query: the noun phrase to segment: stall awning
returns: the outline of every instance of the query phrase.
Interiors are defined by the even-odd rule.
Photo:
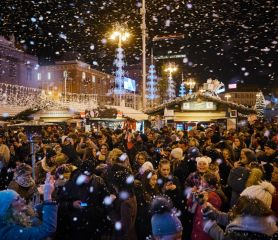
[[[148,115],[140,111],[129,107],[115,106],[106,105],[107,108],[113,108],[117,110],[117,111],[122,113],[123,117],[127,117],[133,119],[137,121],[141,121],[146,120],[148,119]]]

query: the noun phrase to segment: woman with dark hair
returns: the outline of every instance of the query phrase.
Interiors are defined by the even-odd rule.
[[[255,185],[247,188],[243,191],[237,203],[229,213],[223,213],[217,210],[208,204],[202,211],[205,219],[204,226],[204,231],[208,233],[213,239],[222,240],[250,240],[248,239],[257,240],[270,240],[278,239],[278,229],[276,225],[276,220],[271,210],[272,196],[275,190],[274,186],[268,182],[262,182],[258,185]],[[218,225],[227,226],[224,232]]]
[[[235,161],[238,161],[240,158],[241,150],[244,148],[246,148],[246,144],[240,139],[241,138],[235,137],[233,141],[232,148],[234,153]]]
[[[157,172],[153,170],[147,170],[143,175],[141,181],[141,186],[140,191],[136,190],[137,204],[137,209],[138,207],[136,222],[136,230],[138,238],[139,239],[146,239],[150,234],[151,236],[151,219],[150,206],[152,199],[156,196],[160,194],[160,193],[157,182],[158,178]]]

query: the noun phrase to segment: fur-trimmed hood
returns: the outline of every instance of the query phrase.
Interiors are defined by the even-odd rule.
[[[276,225],[276,218],[273,216],[264,217],[246,216],[240,216],[238,217],[237,217],[227,226],[226,231],[244,231],[249,232],[260,233],[264,234],[268,236],[271,236],[278,232],[278,228]]]

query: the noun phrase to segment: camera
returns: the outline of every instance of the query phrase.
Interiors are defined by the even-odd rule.
[[[196,202],[200,205],[201,205],[205,203],[204,196],[204,194],[199,192],[195,192],[197,193],[194,193],[194,198],[195,196]]]

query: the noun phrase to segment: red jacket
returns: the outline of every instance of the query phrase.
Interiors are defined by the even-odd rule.
[[[202,211],[201,213],[202,206],[200,205],[199,204],[196,208],[194,217],[193,222],[193,227],[191,236],[191,240],[212,240],[212,239],[208,234],[203,231],[203,220]],[[213,205],[216,209],[220,209],[222,203],[221,199],[218,194],[214,191],[210,191],[212,192],[208,192],[208,202]]]

